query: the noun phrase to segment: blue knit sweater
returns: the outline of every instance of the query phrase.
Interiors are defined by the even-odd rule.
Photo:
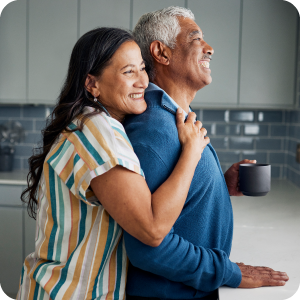
[[[169,233],[158,247],[152,247],[145,245],[125,232],[124,234],[127,253],[131,263],[129,267],[127,283],[127,293],[131,295],[169,299],[188,299],[199,298],[209,295],[214,290],[223,285],[237,287],[241,281],[241,273],[239,267],[229,260],[233,231],[233,216],[231,203],[226,184],[218,159],[213,147],[209,144],[204,150],[195,172],[183,210]],[[179,158],[181,151],[181,146],[179,142],[175,116],[178,105],[163,91],[154,84],[150,84],[144,95],[148,106],[143,114],[130,116],[124,124],[126,132],[140,161],[148,185],[152,193],[169,177]]]

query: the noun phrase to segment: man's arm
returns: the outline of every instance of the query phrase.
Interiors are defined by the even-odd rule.
[[[223,285],[227,285],[231,287],[238,287],[241,281],[241,272],[238,266],[229,260],[225,252],[217,249],[206,249],[202,247],[197,247],[176,234],[171,231],[165,238],[161,244],[157,247],[151,247],[143,244],[124,231],[126,251],[130,261],[134,266],[146,271],[162,276],[173,281],[181,282],[198,290],[206,292],[210,292]]]
[[[181,282],[198,290],[209,292],[214,290],[223,285],[234,287],[245,287],[250,288],[262,286],[279,285],[283,285],[288,278],[285,273],[277,272],[269,268],[247,266],[231,262],[225,252],[219,249],[208,249],[196,246],[174,233],[173,228],[158,247],[153,247],[147,246],[125,232],[124,231],[125,244],[128,256],[131,262],[134,266],[146,271],[162,276],[173,281]],[[142,166],[146,175],[147,182],[151,192],[154,192],[159,185],[167,178],[170,172],[156,152],[143,145],[135,145],[134,149],[140,160]]]
[[[227,285],[233,287],[237,287],[241,281],[241,272],[238,266],[230,261],[227,255],[224,251],[217,249],[207,249],[196,246],[174,233],[173,228],[158,247],[150,247],[140,242],[136,239],[125,232],[124,234],[127,253],[130,260],[133,265],[139,268],[164,277],[170,280],[180,282],[200,290],[210,292],[222,285]],[[168,176],[170,172],[167,168],[163,161],[155,151],[147,146],[138,144],[140,145],[134,145],[134,149],[140,160],[143,169],[145,173],[148,186],[153,194],[156,189]]]

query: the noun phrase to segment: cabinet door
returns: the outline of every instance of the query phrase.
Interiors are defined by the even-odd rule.
[[[203,0],[188,0],[188,6],[194,14],[196,22],[204,33],[204,39],[214,50],[210,67],[211,69],[212,83],[197,92],[196,97],[190,106],[197,108],[205,106],[225,106],[229,105],[232,106],[237,104],[238,85],[238,68],[239,46],[240,10],[240,0],[228,0],[224,1],[216,0],[211,0],[207,1]]]
[[[23,210],[24,218],[25,229],[24,244],[24,259],[31,253],[35,251],[35,240],[36,224],[36,220],[35,220],[28,215],[27,208]]]
[[[22,252],[22,208],[10,208],[0,207],[0,264],[1,268],[0,275],[0,281],[1,287],[5,293],[12,295],[16,295],[18,290],[23,261]]]
[[[90,0],[88,1],[84,0],[80,0],[80,22],[79,20],[80,27],[80,36],[88,31],[93,29],[97,27],[105,26],[110,27],[120,27],[125,29],[129,29],[130,25],[130,0],[108,0]]]
[[[29,0],[29,103],[44,103],[53,104],[55,103],[67,73],[68,65],[72,49],[77,39],[77,1],[71,0],[57,1],[35,0]]]
[[[26,0],[19,0],[8,4],[2,12],[0,19],[0,103],[26,103],[26,26]]]
[[[23,203],[20,198],[21,196],[21,194],[24,189],[24,187],[19,185],[2,185],[1,183],[0,188],[0,206],[4,205],[7,206],[21,206],[24,204]]]
[[[294,90],[296,71],[296,45],[297,23],[298,13],[296,9],[291,3],[280,0],[252,0],[243,2],[243,13],[242,36],[241,63],[240,104],[246,106],[253,106],[257,107],[262,106],[267,107],[286,106],[284,107],[292,106],[294,102]]]
[[[152,1],[146,0],[133,0],[133,10],[132,27],[134,28],[139,18],[145,13],[165,8],[171,6],[177,6],[184,7],[185,5],[185,1],[183,0],[150,0]]]

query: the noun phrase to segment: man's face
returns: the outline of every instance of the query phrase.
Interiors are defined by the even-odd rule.
[[[214,52],[213,48],[208,45],[203,39],[203,33],[199,27],[192,19],[180,17],[178,18],[181,30],[177,37],[176,44],[170,63],[170,67],[172,68],[172,72],[180,81],[184,80],[189,86],[197,91],[198,90],[211,83],[212,79],[210,75],[211,71],[209,67],[211,56]]]

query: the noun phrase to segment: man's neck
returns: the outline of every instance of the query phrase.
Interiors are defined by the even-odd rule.
[[[187,113],[189,112],[189,106],[195,97],[196,91],[193,91],[183,84],[179,84],[175,82],[169,78],[156,76],[156,77],[153,81],[153,83],[160,87],[162,89]]]

